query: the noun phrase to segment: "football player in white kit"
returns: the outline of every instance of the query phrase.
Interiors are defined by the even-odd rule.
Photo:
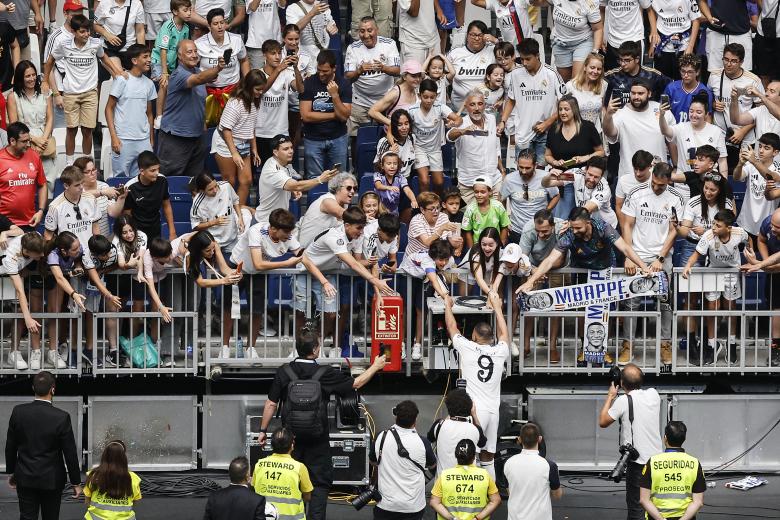
[[[491,292],[488,298],[488,305],[494,309],[497,340],[494,344],[494,330],[488,322],[481,322],[475,325],[470,340],[461,335],[452,309],[453,301],[449,296],[445,301],[445,323],[454,348],[458,354],[461,373],[466,382],[466,391],[473,400],[479,422],[487,439],[485,446],[480,452],[479,465],[485,469],[495,478],[494,459],[497,441],[502,377],[505,363],[510,355],[508,344],[509,336],[501,305],[501,300],[497,293]]]

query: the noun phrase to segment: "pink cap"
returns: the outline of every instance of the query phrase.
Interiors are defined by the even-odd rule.
[[[421,64],[417,61],[412,59],[413,60],[408,60],[404,62],[401,68],[401,74],[418,74],[422,73],[422,68]]]

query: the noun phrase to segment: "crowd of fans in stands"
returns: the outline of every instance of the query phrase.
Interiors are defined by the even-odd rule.
[[[0,154],[0,273],[13,281],[30,340],[29,360],[14,347],[6,361],[18,369],[69,366],[55,319],[46,323],[47,353],[42,355],[41,325],[32,314],[63,311],[70,304],[90,315],[100,310],[144,309],[143,289],[165,323],[188,301],[165,301],[166,267],[181,266],[199,287],[247,286],[248,279],[273,269],[297,267],[311,274],[315,307],[327,316],[341,311],[341,320],[327,320],[326,336],[333,336],[332,357],[361,355],[341,340],[352,291],[334,271],[347,267],[383,295],[394,291],[381,276],[404,272],[443,296],[450,290],[436,275],[460,264],[470,271],[459,290],[503,293],[508,279],[514,289],[555,250],[566,251],[557,239],[579,207],[586,208],[599,235],[611,243],[621,237],[645,266],[626,258],[625,272],[670,270],[701,265],[773,271],[780,252],[780,69],[776,1],[685,0],[547,2],[543,0],[471,0],[495,15],[496,29],[464,17],[464,1],[400,0],[394,23],[389,0],[352,2],[351,32],[336,3],[275,1],[103,0],[86,14],[80,0],[65,0],[63,26],[50,25],[45,40],[38,3],[0,4],[2,150]],[[737,276],[721,292],[703,294],[707,309],[730,308],[743,294]],[[186,219],[176,218],[170,195],[178,178],[190,178],[184,191],[193,201]],[[711,321],[702,341],[694,323],[688,328],[689,344],[700,343],[717,356],[717,324]],[[110,144],[99,164],[92,156],[92,134],[103,116]],[[661,317],[662,362],[671,361],[671,310],[667,301]],[[43,47],[41,65],[19,57],[30,44],[28,30],[38,31]],[[303,316],[310,295],[303,276],[294,280],[294,309]],[[109,351],[101,363],[118,364],[116,320],[108,320]],[[772,320],[772,360],[780,364],[780,319]],[[771,308],[780,308],[780,276],[766,287]],[[52,137],[61,110],[66,128],[63,154]],[[418,302],[413,360],[421,357],[422,321]],[[116,284],[109,272],[137,268],[138,275]],[[622,363],[632,359],[632,341],[624,340],[619,353]],[[259,326],[253,329],[244,355],[252,359]],[[538,32],[545,7],[550,42]],[[220,355],[234,356],[226,331]],[[729,329],[728,347],[737,349],[733,328]],[[415,303],[427,288],[414,284]],[[550,362],[559,362],[553,335]],[[570,265],[564,253],[553,267]],[[629,339],[635,322],[624,320]],[[92,352],[91,326],[85,352]]]

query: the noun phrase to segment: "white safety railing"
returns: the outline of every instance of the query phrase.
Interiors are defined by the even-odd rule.
[[[286,269],[245,276],[239,287],[239,319],[232,319],[233,289],[229,286],[201,290],[179,269],[172,270],[157,288],[164,305],[173,308],[171,323],[165,323],[147,295],[145,285],[135,282],[135,272],[114,272],[105,276],[106,287],[124,300],[118,313],[108,309],[100,297],[89,315],[72,309],[52,302],[54,280],[47,276],[31,288],[28,276],[26,292],[35,320],[41,324],[39,335],[27,332],[10,279],[0,278],[0,339],[1,376],[36,371],[30,366],[35,349],[42,348],[40,367],[65,375],[160,374],[217,375],[223,371],[270,370],[288,361],[294,354],[296,334],[310,319],[319,332],[327,362],[359,369],[368,365],[371,355],[373,287],[349,271],[327,274],[338,285],[336,312],[319,314],[312,290],[312,279],[305,271]],[[780,306],[780,294],[775,295],[778,285],[770,273],[744,274],[732,269],[695,268],[685,281],[680,268],[673,271],[671,301],[659,302],[659,298],[637,298],[610,306],[606,364],[592,365],[581,359],[585,309],[518,313],[514,292],[519,280],[505,281],[503,296],[511,339],[521,353],[509,368],[510,373],[604,373],[611,364],[636,363],[649,373],[780,372],[780,363],[772,364],[772,320],[780,330]],[[403,371],[407,376],[439,367],[434,361],[443,327],[442,315],[429,312],[426,293],[416,288],[420,281],[398,273],[387,280],[402,295],[405,307],[403,329],[405,356]],[[585,282],[586,270],[562,269],[548,274],[542,286],[562,286]],[[481,294],[463,269],[450,272],[447,281],[454,296]],[[663,351],[660,330],[662,304],[672,307],[671,350]],[[722,296],[716,308],[707,293],[731,291],[737,281],[741,290],[727,309]],[[68,368],[54,368],[48,361],[47,350],[56,349]],[[28,368],[23,370],[9,363],[9,355],[17,349]],[[421,359],[411,356],[416,339],[422,344]],[[421,333],[418,328],[416,307],[420,309]],[[663,364],[665,354],[671,353],[671,363]],[[471,320],[491,319],[489,313]],[[614,269],[613,276],[622,276],[622,270]],[[459,315],[460,323],[469,324]]]

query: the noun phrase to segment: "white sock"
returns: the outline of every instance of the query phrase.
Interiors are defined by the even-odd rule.
[[[515,150],[515,145],[510,143],[507,146],[506,169],[516,169]]]
[[[496,476],[494,462],[493,460],[489,461],[485,461],[479,460],[478,463],[481,468],[486,470],[495,482]]]
[[[717,344],[715,339],[708,339],[708,346],[714,348],[718,345]]]
[[[74,161],[74,155],[66,155],[66,166],[70,166],[73,165]]]
[[[728,341],[730,344],[735,343],[736,343],[736,336],[734,335],[729,335],[728,337]]]

